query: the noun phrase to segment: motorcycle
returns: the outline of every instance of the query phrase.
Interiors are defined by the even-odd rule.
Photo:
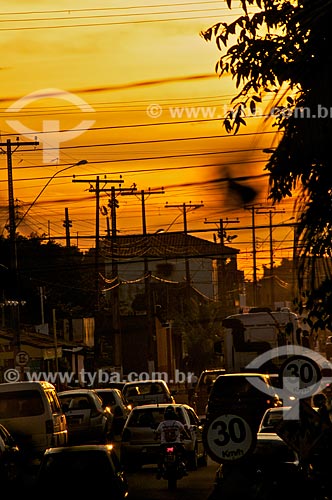
[[[162,478],[168,481],[168,490],[175,490],[177,487],[177,481],[183,477],[187,475],[186,469],[184,463],[183,463],[181,454],[175,444],[165,446],[163,456],[163,460],[161,474]]]

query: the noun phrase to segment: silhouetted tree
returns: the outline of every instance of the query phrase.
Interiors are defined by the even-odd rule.
[[[52,322],[52,309],[56,308],[58,317],[69,317],[74,314],[88,314],[92,312],[95,302],[94,292],[95,288],[92,280],[93,272],[93,264],[86,260],[86,256],[75,247],[63,247],[52,241],[42,244],[38,238],[28,238],[18,235],[16,239],[17,249],[18,298],[27,304],[21,308],[21,322],[31,324],[39,324],[41,320],[40,290],[42,286],[45,299],[44,303],[45,309],[45,321]],[[13,276],[10,270],[10,239],[0,237],[1,273],[1,297],[0,301],[4,302],[13,298]]]
[[[332,13],[332,0],[241,0],[243,14],[230,23],[222,21],[200,33],[206,41],[214,39],[222,54],[216,65],[216,71],[219,75],[230,74],[234,80],[239,91],[232,101],[233,108],[225,115],[224,126],[229,133],[237,133],[240,127],[246,124],[245,115],[248,111],[255,115],[257,105],[268,94],[274,97],[268,116],[274,115],[274,124],[282,134],[276,149],[270,151],[265,169],[269,172],[270,191],[269,196],[274,203],[293,195],[296,190],[299,194],[294,208],[297,218],[296,235],[297,247],[298,283],[301,296],[313,306],[322,309],[321,301],[327,288],[331,287],[332,223],[332,159],[331,148],[332,126],[332,104],[331,81],[332,53],[331,49],[332,35],[331,25]],[[322,289],[321,269],[323,256],[325,267],[324,276],[327,280]],[[332,316],[332,309],[330,305],[328,310],[321,311],[321,317]],[[233,0],[226,0],[228,7],[232,10]]]

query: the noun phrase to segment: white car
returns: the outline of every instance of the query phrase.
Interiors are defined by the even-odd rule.
[[[114,417],[113,427],[115,434],[120,434],[131,410],[132,409],[130,405],[128,405],[120,389],[112,388],[95,388],[94,390],[101,399],[102,400],[104,409],[107,407],[110,407]]]
[[[66,416],[68,428],[68,440],[69,444],[83,444],[96,442],[100,444],[104,444],[110,442],[113,438],[113,424],[114,416],[109,408],[104,409],[102,405],[102,401],[93,389],[74,389],[71,390],[59,392],[58,395],[62,408]]]
[[[287,412],[293,408],[290,406],[286,406],[283,407],[270,408],[266,410],[263,416],[258,429],[258,433],[275,433],[276,431],[275,429],[277,424],[285,417],[287,416]]]
[[[160,444],[155,438],[155,430],[158,426],[160,422],[164,420],[164,413],[169,404],[154,404],[134,407],[131,412],[124,427],[121,438],[121,445],[120,450],[121,456],[121,460],[125,467],[129,469],[138,469],[143,465],[158,463],[159,448]],[[203,444],[201,423],[193,408],[185,404],[173,404],[175,411],[178,416],[178,420],[186,426],[190,433],[192,439],[184,439],[183,443],[185,454],[189,469],[195,470],[199,464],[206,465],[207,461],[207,455]]]
[[[122,392],[128,404],[132,405],[132,407],[142,405],[160,403],[167,403],[171,404],[176,402],[167,384],[164,380],[145,380],[143,381],[138,381],[128,382],[123,386]]]
[[[282,407],[270,408],[266,410],[262,418],[258,429],[258,433],[276,433],[276,426],[284,419],[290,419],[291,412],[293,412],[292,417],[296,417],[296,410],[297,412],[296,406],[292,407],[293,406],[284,406]],[[316,412],[319,408],[313,407]]]

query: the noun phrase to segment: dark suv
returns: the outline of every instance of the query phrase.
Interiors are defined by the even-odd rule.
[[[207,409],[207,420],[210,421],[220,415],[234,413],[241,416],[257,431],[261,419],[267,408],[282,406],[282,402],[271,383],[269,375],[257,373],[243,373],[221,374],[215,381],[210,392]]]

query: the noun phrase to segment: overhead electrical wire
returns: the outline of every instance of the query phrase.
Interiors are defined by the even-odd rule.
[[[139,5],[135,6],[115,7],[107,7],[87,8],[83,8],[57,9],[38,11],[23,11],[1,12],[0,16],[9,15],[25,15],[34,14],[57,13],[85,12],[94,11],[107,11],[126,10],[146,8],[155,8],[170,7],[179,6],[207,4],[219,4],[219,9],[222,10],[229,11],[229,9],[225,7],[220,7],[220,0],[209,0],[211,1],[185,2],[167,3],[151,5]]]

